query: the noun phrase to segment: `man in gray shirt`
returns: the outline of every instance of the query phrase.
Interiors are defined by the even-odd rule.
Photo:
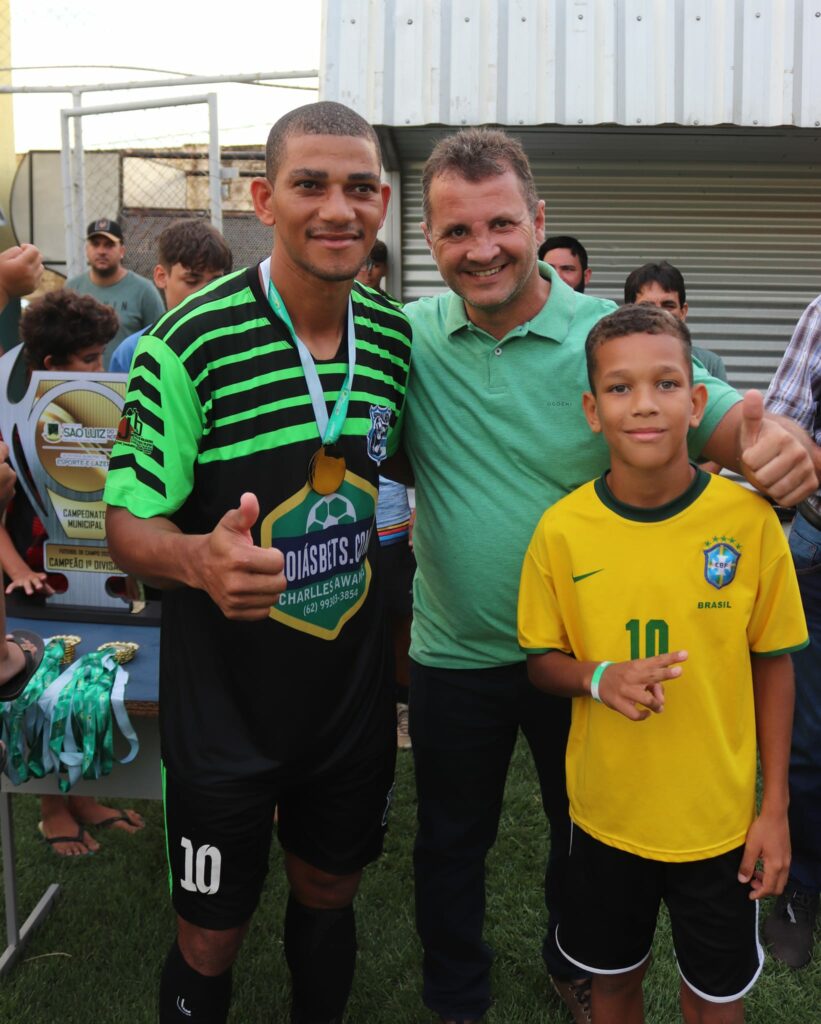
[[[108,368],[113,351],[122,339],[154,323],[165,311],[161,296],[155,286],[148,280],[122,266],[125,250],[122,230],[118,222],[105,218],[99,218],[87,226],[86,255],[90,270],[67,280],[66,287],[82,294],[88,294],[116,311],[120,325],[119,330],[107,344],[103,357],[104,367]]]

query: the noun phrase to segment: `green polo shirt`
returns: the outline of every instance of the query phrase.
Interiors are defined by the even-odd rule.
[[[583,347],[590,328],[602,317],[616,309],[614,302],[575,292],[545,263],[539,271],[552,282],[548,300],[536,316],[497,340],[469,322],[463,301],[451,291],[406,305],[414,334],[413,358],[406,400],[403,441],[415,475],[417,512],[413,543],[418,565],[414,583],[414,612],[411,654],[418,662],[434,667],[476,669],[522,661],[517,639],[516,612],[521,565],[532,534],[544,510],[580,485],[601,475],[608,465],[608,450],[600,435],[591,434],[582,410],[581,394],[589,388]],[[708,383],[709,402],[702,424],[690,437],[691,456],[696,457],[721,418],[740,397],[730,386],[710,377],[695,363],[696,379]]]

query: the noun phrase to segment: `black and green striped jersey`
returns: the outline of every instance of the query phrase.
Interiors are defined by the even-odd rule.
[[[264,623],[229,622],[204,592],[183,588],[164,594],[161,669],[161,725],[164,758],[170,770],[192,780],[223,780],[264,772],[316,751],[324,763],[362,741],[360,728],[382,682],[382,633],[379,615],[378,543],[373,525],[380,463],[397,448],[410,356],[411,329],[402,312],[376,292],[354,283],[352,297],[356,338],[356,367],[346,419],[338,445],[346,460],[346,476],[335,495],[316,495],[307,484],[307,468],[321,441],[298,353],[286,327],[269,307],[256,266],[219,279],[165,315],[140,341],[131,369],[122,423],[111,458],[105,498],[139,517],[166,516],[185,533],[208,533],[247,490],[259,498],[261,515],[253,531],[255,544],[278,547],[285,555],[288,586]],[[316,363],[330,414],[347,372],[347,338],[343,338],[336,358]]]

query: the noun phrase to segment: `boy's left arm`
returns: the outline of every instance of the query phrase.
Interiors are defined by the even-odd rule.
[[[791,854],[787,812],[789,800],[788,773],[794,706],[794,688],[792,662],[788,653],[772,657],[752,656],[752,667],[757,738],[763,778],[763,791],[760,810],[749,829],[739,872],[739,882],[751,884],[750,898],[755,900],[782,892],[787,880]],[[763,872],[756,870],[756,862],[763,861]]]

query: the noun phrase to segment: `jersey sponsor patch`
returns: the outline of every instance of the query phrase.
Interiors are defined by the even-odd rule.
[[[721,589],[731,583],[735,577],[741,554],[733,545],[723,540],[720,542],[711,544],[704,552],[704,575],[707,582],[717,589]]]
[[[346,621],[356,613],[368,594],[372,573],[367,554],[375,524],[376,489],[366,480],[348,470],[337,492],[325,495],[318,494],[307,485],[265,517],[261,529],[262,547],[276,547],[283,552],[287,587],[269,611],[270,617],[288,626],[324,639],[335,639]]]
[[[367,435],[367,454],[376,464],[381,464],[387,457],[387,437],[390,424],[391,410],[387,407],[371,405],[369,410],[371,425]]]

